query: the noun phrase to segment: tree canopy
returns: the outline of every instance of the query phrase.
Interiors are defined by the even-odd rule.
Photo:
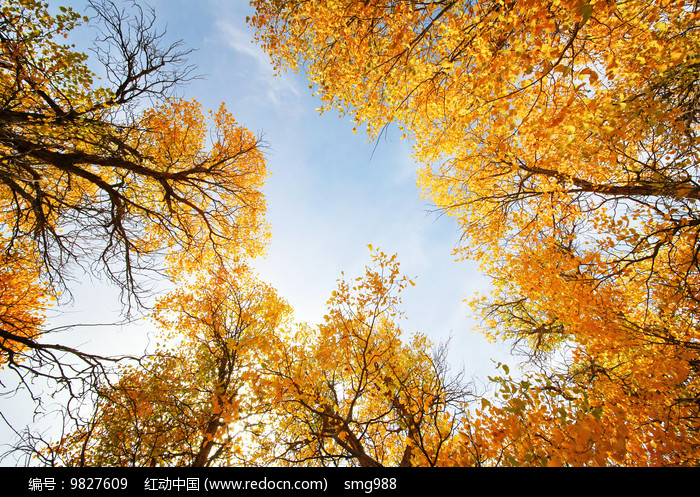
[[[375,140],[395,125],[413,139],[421,192],[460,226],[459,258],[477,260],[493,284],[490,294],[471,301],[487,337],[509,342],[522,359],[520,375],[501,363],[491,393],[481,394],[449,370],[445,347],[433,347],[425,335],[402,332],[399,294],[412,282],[401,274],[397,258],[372,249],[372,263],[359,278],[338,280],[322,323],[295,323],[289,304],[250,270],[250,258],[262,253],[269,235],[262,186],[267,173],[259,139],[236,122],[223,106],[207,115],[197,102],[173,99],[168,91],[194,74],[179,43],[163,48],[153,13],[134,4],[130,11],[111,2],[89,2],[102,29],[94,53],[106,67],[108,87],[95,86],[85,55],[55,41],[82,21],[70,8],[51,15],[43,3],[3,2],[0,17],[0,240],[4,265],[0,272],[0,366],[70,384],[80,378],[94,400],[87,416],[75,414],[74,430],[34,451],[45,464],[140,466],[293,465],[328,466],[698,465],[700,461],[700,183],[698,139],[700,86],[700,3],[689,0],[423,0],[251,0],[256,12],[248,21],[278,69],[303,69],[323,107],[350,115]],[[155,351],[107,372],[104,358],[45,341],[44,312],[81,264],[117,283],[126,306],[141,302],[140,278],[152,268],[175,284],[151,312],[162,340]],[[69,352],[89,367],[68,366],[57,354]]]
[[[80,428],[39,454],[48,464],[127,466],[294,465],[329,466],[357,465],[362,467],[444,465],[449,458],[448,442],[458,434],[461,413],[471,393],[459,375],[451,376],[443,348],[432,351],[426,336],[403,337],[397,323],[399,294],[409,280],[401,275],[396,257],[373,251],[373,265],[353,281],[340,280],[328,303],[328,312],[319,326],[291,322],[291,308],[269,287],[253,280],[247,267],[202,272],[195,283],[180,288],[159,300],[154,316],[162,330],[161,338],[178,346],[163,347],[141,361],[139,367],[121,367],[118,383],[101,388],[95,412]]]
[[[239,126],[223,105],[218,111],[205,114],[197,103],[167,99],[170,87],[187,80],[191,72],[177,43],[167,48],[159,45],[161,35],[154,31],[153,18],[139,9],[134,16],[110,2],[90,2],[105,36],[97,41],[98,60],[106,66],[112,86],[96,86],[84,55],[55,41],[74,27],[80,16],[67,9],[52,17],[41,3],[28,1],[4,5],[2,12],[2,76],[1,127],[4,243],[2,251],[10,253],[16,245],[30,244],[48,277],[59,283],[66,279],[66,266],[86,258],[126,292],[126,299],[138,296],[137,273],[152,266],[152,255],[160,251],[196,251],[207,245],[221,256],[234,239],[238,250],[256,254],[264,244],[264,200],[260,191],[266,173],[257,137]],[[158,99],[152,107],[140,109],[144,97]]]
[[[204,466],[240,463],[243,457],[241,446],[246,442],[247,434],[261,423],[260,417],[269,409],[269,402],[251,394],[260,380],[262,358],[267,357],[277,329],[289,319],[290,309],[272,288],[256,280],[246,266],[225,269],[222,265],[215,270],[200,270],[192,283],[180,285],[177,289],[159,299],[152,316],[160,329],[159,348],[136,364],[120,367],[118,381],[102,386],[94,412],[84,424],[59,443],[39,454],[45,463],[81,466]]]
[[[126,313],[143,304],[148,276],[165,274],[165,259],[195,259],[202,263],[240,259],[261,254],[268,236],[262,187],[267,174],[260,139],[237,123],[223,105],[216,111],[204,112],[197,102],[171,98],[170,90],[193,75],[180,44],[162,46],[162,34],[154,29],[154,13],[132,4],[132,10],[109,1],[88,2],[101,35],[96,42],[96,62],[105,64],[110,85],[98,87],[85,55],[61,41],[80,23],[89,20],[62,6],[54,14],[41,2],[24,0],[17,2],[2,1],[0,13],[0,253],[2,257],[0,319],[0,364],[16,371],[23,380],[38,376],[58,381],[75,395],[92,391],[108,359],[59,344],[44,324],[44,315],[53,300],[69,294],[73,273],[82,271],[109,280],[121,290]],[[83,383],[85,389],[72,391],[73,379]]]
[[[415,157],[424,164],[418,179],[427,197],[459,223],[463,234],[459,256],[478,260],[495,285],[492,295],[474,304],[484,312],[484,329],[491,337],[513,339],[530,357],[530,365],[545,364],[536,394],[522,393],[520,408],[500,419],[505,435],[491,438],[515,461],[585,464],[687,464],[697,462],[699,285],[698,152],[698,4],[690,1],[483,1],[278,2],[258,0],[251,24],[278,67],[303,68],[326,107],[349,113],[376,138],[394,122],[415,139]],[[610,446],[583,444],[558,450],[560,440],[550,434],[557,412],[542,413],[542,393],[558,393],[563,408],[571,415],[568,401],[597,411],[598,432],[585,423],[587,441],[611,436]],[[545,359],[562,350],[566,359],[555,388],[547,378],[554,374]],[[509,454],[505,447],[517,447],[520,452]]]
[[[447,441],[456,434],[460,414],[471,392],[459,376],[451,376],[445,355],[432,348],[425,335],[403,336],[398,321],[401,317],[399,293],[411,280],[401,275],[396,257],[377,251],[372,253],[373,266],[366,267],[364,275],[351,280],[340,280],[328,303],[328,310],[323,323],[317,326],[301,325],[274,345],[265,377],[264,397],[276,403],[270,446],[275,447],[273,461],[295,464],[330,466],[355,465],[364,467],[444,465],[448,456]]]

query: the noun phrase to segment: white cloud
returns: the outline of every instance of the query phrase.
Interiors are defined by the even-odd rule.
[[[278,75],[275,71],[268,55],[258,46],[254,44],[251,30],[245,29],[227,18],[218,20],[215,24],[217,32],[217,38],[238,54],[253,60],[256,68],[254,75],[258,89],[264,93],[263,102],[274,107],[285,106],[296,103],[301,98],[301,92],[291,75],[283,73]]]

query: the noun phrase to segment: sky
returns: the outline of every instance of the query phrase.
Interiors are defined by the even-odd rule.
[[[241,125],[263,135],[268,144],[267,165],[272,174],[265,189],[272,238],[267,257],[254,264],[263,280],[273,285],[293,306],[297,319],[320,323],[328,299],[343,271],[350,277],[361,274],[365,265],[370,263],[369,243],[389,254],[396,253],[403,272],[417,283],[403,294],[404,330],[426,332],[436,343],[451,338],[454,362],[463,362],[467,372],[491,371],[491,357],[503,353],[472,330],[476,322],[466,301],[477,292],[488,292],[488,280],[477,271],[476,263],[454,261],[453,251],[460,240],[457,224],[424,200],[416,183],[417,164],[412,160],[412,144],[401,140],[398,127],[390,127],[378,142],[371,142],[361,131],[354,135],[352,119],[330,112],[319,115],[320,99],[315,98],[303,73],[286,72],[276,77],[268,56],[253,42],[253,33],[244,20],[253,13],[246,0],[196,2],[165,0],[153,3],[160,23],[167,24],[168,33],[198,51],[190,58],[206,76],[182,89],[183,97],[197,99],[207,108],[215,108],[223,101]]]
[[[465,301],[478,292],[488,292],[489,283],[472,262],[454,260],[453,250],[458,246],[460,233],[457,225],[426,201],[421,202],[410,141],[402,141],[397,127],[390,127],[378,142],[368,142],[368,136],[353,132],[352,119],[331,112],[319,116],[320,99],[314,98],[304,74],[286,73],[276,76],[266,54],[252,42],[253,33],[244,20],[253,13],[246,0],[156,0],[149,2],[155,9],[158,28],[167,30],[166,43],[182,39],[186,47],[196,50],[189,58],[203,77],[177,90],[180,97],[198,100],[205,109],[216,109],[223,101],[239,123],[265,138],[267,166],[271,173],[265,188],[272,239],[265,258],[256,260],[253,265],[262,280],[271,285],[293,306],[296,320],[319,324],[342,271],[351,278],[362,274],[364,266],[371,263],[368,243],[390,255],[396,253],[403,273],[417,283],[402,293],[403,331],[425,333],[435,344],[450,339],[450,359],[455,368],[464,368],[466,375],[483,381],[494,372],[494,361],[508,362],[507,346],[489,343],[474,328],[478,320]],[[120,307],[115,290],[85,275],[72,286],[74,302],[63,307],[54,324],[77,322],[106,323],[120,321]],[[61,341],[88,349],[113,353],[141,352],[154,332],[147,321],[141,321],[136,326],[80,328],[63,334]],[[0,399],[0,410],[9,417],[22,419],[22,404]],[[78,42],[89,39],[90,31],[79,27]],[[64,2],[81,13],[83,1]],[[1,427],[0,437],[7,438],[5,427]]]

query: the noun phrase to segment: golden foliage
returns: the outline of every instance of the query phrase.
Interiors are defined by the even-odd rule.
[[[272,415],[268,460],[276,463],[330,466],[344,465],[370,467],[392,466],[445,465],[449,457],[444,448],[446,441],[454,435],[458,421],[455,415],[462,407],[468,393],[458,378],[450,377],[445,356],[430,354],[430,345],[425,336],[417,334],[405,343],[396,321],[400,316],[397,309],[400,291],[411,282],[400,274],[396,257],[373,251],[373,267],[367,267],[364,275],[351,281],[340,280],[328,303],[328,310],[323,323],[317,326],[299,325],[293,334],[275,343],[266,375],[268,383],[263,393],[277,405]]]
[[[131,109],[143,95],[165,96],[165,89],[188,73],[163,73],[165,65],[179,65],[184,54],[152,44],[133,45],[131,40],[121,40],[123,53],[126,73],[109,73],[118,78],[114,88],[94,87],[85,56],[53,40],[72,29],[78,18],[69,8],[53,18],[42,4],[28,1],[4,5],[0,19],[3,29],[0,92],[0,134],[2,166],[0,173],[0,221],[6,234],[2,250],[10,253],[14,243],[32,243],[43,260],[43,272],[54,281],[64,283],[71,264],[95,264],[132,298],[138,298],[138,272],[154,265],[154,256],[163,252],[197,253],[208,248],[220,258],[259,254],[266,243],[265,204],[261,189],[267,173],[258,138],[238,125],[222,104],[217,112],[203,113],[199,103],[169,99],[138,114]],[[103,6],[101,13],[123,30],[124,14]],[[145,67],[132,67],[144,51],[149,53]]]
[[[55,16],[40,2],[27,0],[2,3],[0,14],[1,37],[0,72],[0,248],[7,269],[25,274],[3,277],[6,285],[25,285],[13,292],[45,292],[24,300],[24,306],[41,314],[39,303],[66,286],[76,266],[107,277],[121,289],[124,304],[141,303],[143,273],[154,269],[162,273],[162,256],[196,259],[217,265],[261,254],[270,234],[264,218],[266,207],[262,189],[267,173],[259,139],[237,123],[223,105],[215,112],[204,113],[197,102],[163,98],[170,86],[188,77],[189,69],[178,70],[186,53],[177,51],[177,44],[165,49],[157,45],[158,37],[150,35],[146,18],[140,17],[142,32],[137,42],[119,35],[126,35],[127,15],[108,2],[91,5],[115,31],[110,45],[98,52],[98,58],[113,62],[108,68],[113,88],[95,87],[84,55],[59,42],[81,19],[70,9],[61,7]],[[161,103],[137,113],[134,108],[144,96],[161,97]],[[27,316],[26,327],[37,328],[36,317]],[[128,59],[117,65],[117,55]]]
[[[274,340],[274,335],[289,316],[290,310],[271,288],[255,280],[247,266],[193,272],[190,283],[181,286],[159,299],[153,318],[160,328],[158,349],[142,359],[138,365],[119,367],[117,382],[101,387],[93,415],[85,424],[50,449],[50,456],[62,464],[82,466],[207,466],[238,464],[246,454],[239,453],[241,444],[247,440],[247,432],[259,424],[259,417],[270,407],[251,393],[262,372],[260,363]]]
[[[51,40],[79,20],[70,10],[51,18],[40,4],[25,0],[3,7],[0,23],[10,34],[3,39],[0,98],[2,237],[8,264],[20,273],[0,272],[3,321],[20,323],[12,344],[3,330],[1,346],[10,359],[37,335],[46,301],[37,259],[42,259],[45,274],[61,276],[66,261],[95,247],[81,247],[77,229],[106,244],[98,256],[107,272],[128,291],[134,290],[132,263],[166,252],[176,290],[161,298],[153,316],[167,342],[137,366],[121,367],[119,380],[102,386],[93,416],[45,455],[73,465],[177,465],[248,464],[386,466],[499,465],[697,465],[700,461],[700,238],[698,148],[699,4],[686,0],[620,1],[314,0],[253,0],[257,38],[279,67],[304,67],[326,109],[347,112],[376,139],[394,122],[414,138],[424,194],[458,222],[464,235],[457,256],[478,260],[494,282],[491,296],[474,301],[489,337],[510,340],[528,359],[523,375],[494,377],[495,397],[467,405],[468,390],[449,374],[444,354],[432,354],[425,336],[402,337],[398,295],[410,281],[401,276],[396,258],[373,251],[373,266],[355,280],[340,280],[322,324],[290,324],[290,310],[271,288],[255,280],[243,261],[261,252],[267,237],[261,188],[266,174],[257,141],[222,108],[205,119],[198,103],[170,100],[122,123],[113,111],[151,89],[94,89],[82,56]],[[181,55],[165,50],[159,57],[177,63]]]
[[[216,390],[223,377],[235,386],[240,365],[236,354],[223,370],[216,367],[227,348],[209,350],[205,338],[193,331],[178,349],[146,359],[137,367],[119,369],[124,378],[110,386],[107,366],[119,360],[48,341],[49,330],[44,328],[44,311],[57,296],[68,290],[75,270],[112,281],[120,290],[126,317],[149,291],[142,285],[146,276],[169,277],[182,285],[192,267],[242,266],[244,260],[262,253],[269,237],[262,186],[268,174],[259,138],[238,124],[222,103],[217,111],[204,112],[198,102],[168,98],[172,87],[192,77],[179,43],[162,47],[162,35],[153,30],[153,17],[135,4],[133,13],[108,0],[88,1],[101,28],[95,51],[97,61],[105,64],[107,87],[98,87],[84,55],[62,41],[83,19],[69,8],[50,9],[48,4],[32,0],[0,1],[0,303],[0,365],[19,374],[18,388],[32,390],[35,378],[49,381],[56,390],[67,393],[66,419],[76,419],[75,403],[96,394],[100,399],[95,417],[73,435],[71,448],[38,453],[47,462],[54,456],[70,464],[206,464],[220,456],[213,448],[228,444],[231,436],[218,431],[218,418],[237,412],[237,401],[220,399]],[[220,289],[219,299],[225,298],[227,273],[206,276],[209,286]],[[246,280],[247,291],[265,293],[261,298],[276,299],[258,287],[238,268],[234,277]],[[234,341],[252,324],[243,320],[231,324]],[[28,431],[24,446],[35,452],[43,441]],[[242,294],[238,314],[257,304]],[[181,293],[170,296],[170,304],[190,298]],[[44,405],[37,401],[35,413],[41,413]],[[210,406],[223,409],[214,417]]]
[[[698,94],[700,40],[698,3],[684,0],[634,1],[426,1],[331,2],[258,0],[251,24],[258,29],[258,39],[279,66],[304,67],[326,106],[350,113],[375,139],[393,122],[415,138],[415,155],[424,165],[418,179],[427,196],[461,225],[464,237],[458,256],[478,260],[495,282],[492,296],[474,304],[484,312],[486,333],[495,338],[510,338],[528,349],[532,361],[563,349],[568,362],[562,370],[568,388],[575,388],[599,402],[601,418],[613,424],[594,434],[599,443],[584,456],[566,444],[544,443],[558,407],[540,412],[540,396],[528,400],[520,416],[487,410],[479,423],[489,423],[493,447],[505,447],[526,435],[538,442],[538,451],[509,454],[516,463],[550,461],[565,464],[696,464],[698,459],[700,240],[698,157]],[[558,426],[568,434],[579,427],[592,434],[592,424]],[[500,465],[505,459],[496,456],[484,459]],[[558,403],[576,417],[576,407]]]

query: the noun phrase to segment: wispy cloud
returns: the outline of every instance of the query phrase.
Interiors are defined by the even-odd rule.
[[[258,86],[263,93],[264,99],[268,104],[276,107],[293,105],[298,101],[302,94],[292,77],[286,74],[276,75],[269,57],[262,49],[253,42],[253,36],[251,31],[242,28],[230,20],[222,19],[215,23],[217,37],[238,54],[253,60],[256,70],[254,75]]]

